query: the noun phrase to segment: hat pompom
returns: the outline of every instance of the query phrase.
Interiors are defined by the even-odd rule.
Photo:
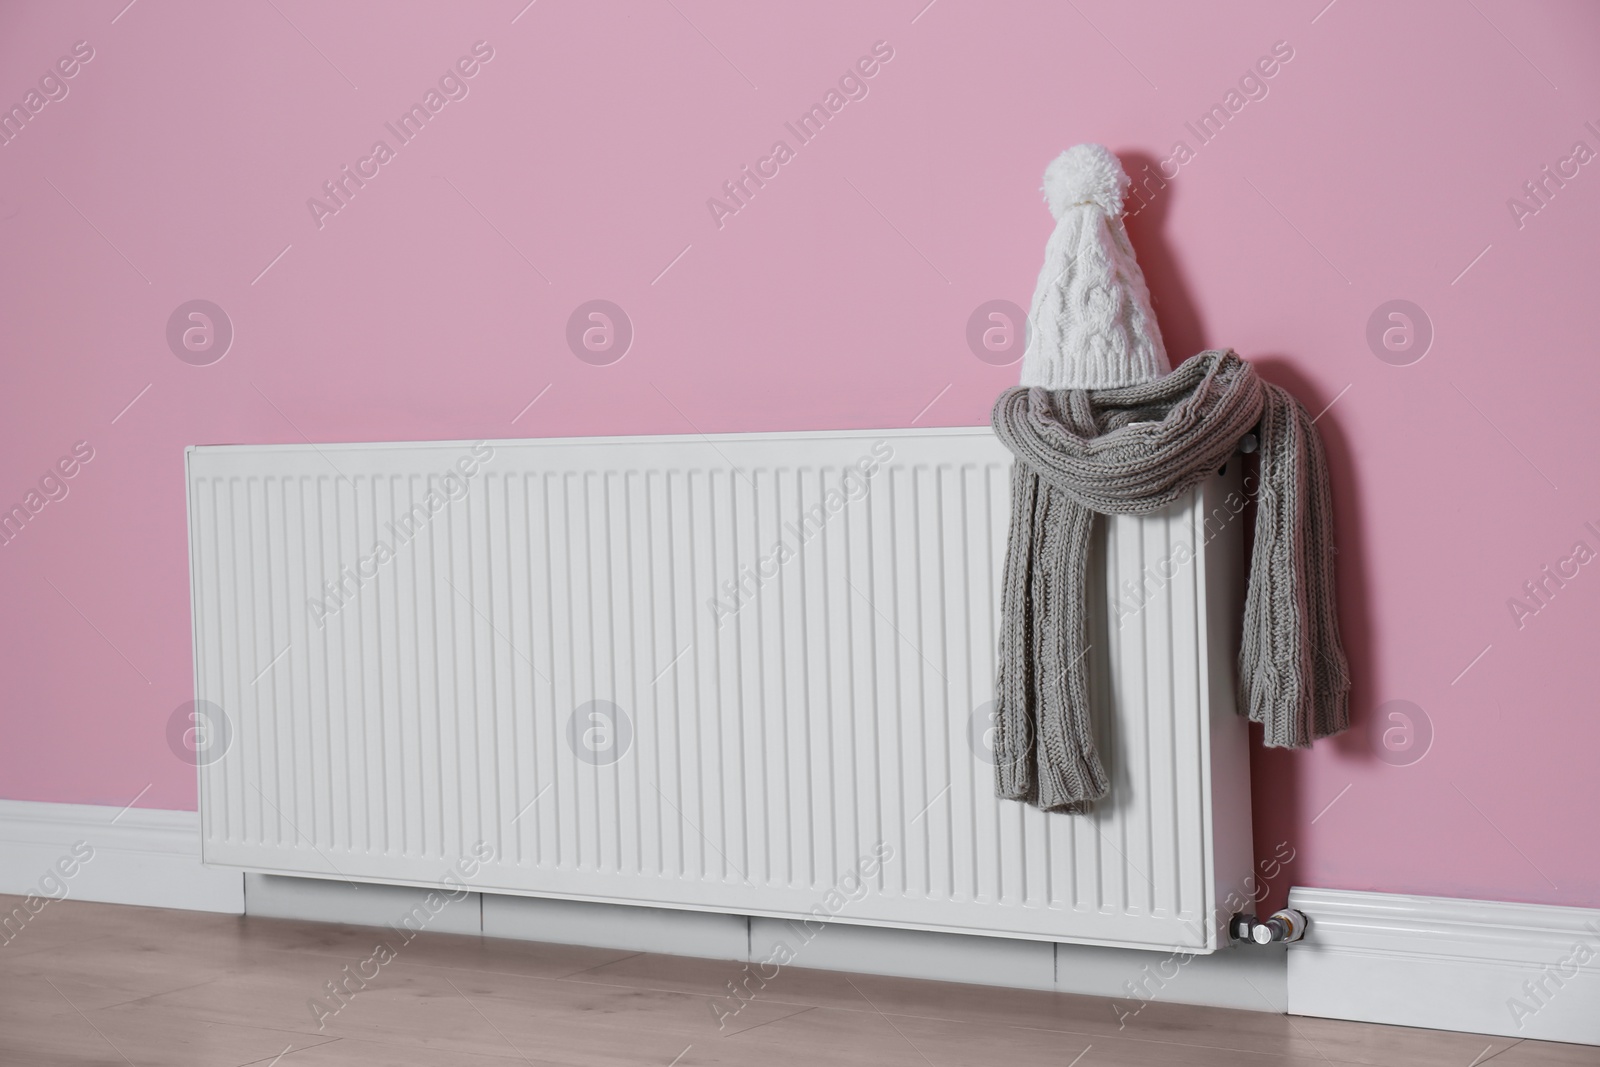
[[[1048,165],[1044,175],[1042,190],[1052,215],[1059,220],[1069,208],[1081,205],[1094,205],[1113,219],[1122,215],[1124,193],[1130,182],[1118,159],[1104,146],[1096,144],[1080,144],[1065,151]]]

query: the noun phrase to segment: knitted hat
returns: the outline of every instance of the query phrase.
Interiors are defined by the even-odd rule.
[[[1058,222],[1049,240],[1030,311],[1034,337],[1022,360],[1021,385],[1053,389],[1100,388],[1148,382],[1168,373],[1169,365],[1144,278],[1122,223],[1123,196],[1130,182],[1117,158],[1102,145],[1084,144],[1068,149],[1047,167],[1042,187],[1047,205]]]

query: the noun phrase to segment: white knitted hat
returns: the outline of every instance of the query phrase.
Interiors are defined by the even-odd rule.
[[[1169,365],[1144,278],[1122,223],[1123,201],[1129,180],[1117,158],[1102,145],[1084,144],[1068,149],[1047,167],[1042,187],[1047,205],[1058,222],[1049,240],[1030,311],[1034,337],[1022,360],[1021,385],[1052,389],[1101,388],[1148,382],[1168,373]]]

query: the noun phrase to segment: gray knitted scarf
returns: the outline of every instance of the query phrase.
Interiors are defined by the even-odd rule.
[[[1305,409],[1283,389],[1265,382],[1233,351],[1207,351],[1154,382],[1099,390],[1009,389],[995,404],[992,425],[1014,457],[1010,535],[1003,577],[994,738],[998,794],[1052,811],[1082,812],[1109,789],[1090,729],[1085,594],[1092,523],[1097,514],[1148,514],[1172,504],[1225,464],[1245,433],[1256,427],[1260,442],[1260,486],[1244,616],[1238,687],[1240,711],[1262,725],[1268,747],[1301,747],[1348,726],[1348,670],[1338,633],[1333,575],[1333,531],[1327,466],[1319,438]]]

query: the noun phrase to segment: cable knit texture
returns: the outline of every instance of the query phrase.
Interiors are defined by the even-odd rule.
[[[1121,219],[1128,178],[1116,157],[1101,145],[1081,144],[1066,151],[1046,168],[1043,189],[1047,204],[1058,222],[1048,241],[1030,312],[1033,335],[1023,359],[1020,384],[1050,389],[1093,389],[1147,382],[1167,373],[1168,361],[1145,282]]]
[[[1004,572],[995,719],[997,793],[1053,811],[1080,812],[1107,793],[1109,784],[1090,731],[1086,613],[1087,563],[1095,514],[1150,514],[1172,504],[1227,462],[1244,434],[1256,426],[1260,442],[1259,497],[1244,616],[1238,687],[1240,711],[1263,725],[1268,747],[1301,747],[1347,727],[1349,675],[1337,628],[1330,487],[1323,448],[1306,410],[1283,389],[1259,379],[1253,368],[1231,351],[1208,351],[1155,382],[1097,391],[1018,387],[1001,394],[993,412],[994,429],[1014,456],[1011,526]]]

